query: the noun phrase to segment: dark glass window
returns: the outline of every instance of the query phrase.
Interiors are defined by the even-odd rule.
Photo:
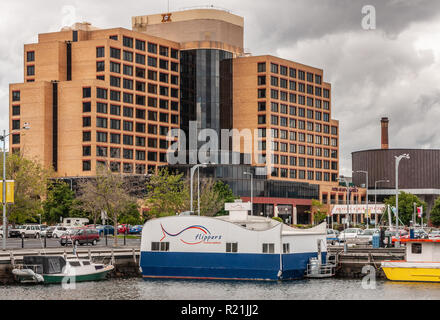
[[[12,99],[15,103],[15,101],[20,101],[20,91],[13,91],[12,94]]]
[[[86,112],[91,112],[91,102],[83,102],[83,112],[88,113]]]
[[[83,161],[83,171],[91,171],[91,161]]]
[[[83,142],[87,142],[91,141],[91,132],[87,131],[85,132],[83,132]]]
[[[12,108],[12,112],[13,116],[17,116],[20,115],[20,106],[13,106]]]
[[[148,52],[153,54],[157,54],[157,45],[149,42],[148,45]]]
[[[96,50],[96,57],[99,58],[105,57],[105,47],[97,47]]]
[[[123,44],[126,48],[127,47],[133,48],[133,38],[127,37],[124,36],[123,39]]]
[[[145,51],[146,47],[145,49],[145,41],[140,40],[136,40],[136,49],[138,50]]]
[[[110,57],[116,59],[120,59],[121,55],[121,50],[116,48],[112,48],[111,46],[110,51]]]
[[[27,62],[31,62],[35,61],[35,53],[34,51],[30,51],[28,52],[27,53]]]
[[[96,72],[101,72],[105,71],[105,61],[100,61],[96,62]]]

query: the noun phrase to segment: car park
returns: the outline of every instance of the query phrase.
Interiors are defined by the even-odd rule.
[[[26,227],[21,225],[17,225],[14,227],[10,228],[8,233],[10,238],[21,237],[22,235],[22,230]]]
[[[65,234],[66,234],[69,229],[68,227],[62,226],[56,226],[52,231],[52,237],[55,238],[59,238]]]
[[[40,237],[44,237],[48,238],[52,237],[52,232],[55,227],[51,226],[49,227],[45,228],[47,229],[42,230],[40,235],[42,236]]]
[[[124,234],[129,233],[129,230],[130,226],[126,224],[121,224],[123,225],[118,225],[118,234]]]
[[[92,244],[94,247],[100,239],[99,237],[99,233],[97,229],[87,228],[80,228],[76,229],[72,229],[67,233],[63,235],[60,239],[60,243],[63,247],[70,244],[75,245]]]

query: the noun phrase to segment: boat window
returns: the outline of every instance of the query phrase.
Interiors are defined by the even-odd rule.
[[[413,243],[411,247],[411,253],[414,254],[421,254],[422,252],[422,244],[420,243]]]
[[[274,253],[274,244],[272,243],[264,243],[263,246],[263,253]]]
[[[169,242],[162,242],[160,246],[160,251],[169,251]]]
[[[226,243],[226,252],[229,253],[234,253],[238,252],[238,243]]]
[[[83,265],[90,265],[90,262],[88,261],[83,261]]]
[[[151,245],[151,251],[159,251],[160,249],[160,243],[158,242],[152,242]]]
[[[283,246],[283,253],[290,253],[290,244],[288,243],[284,243]]]
[[[79,261],[70,261],[69,264],[73,267],[80,267],[81,265]]]

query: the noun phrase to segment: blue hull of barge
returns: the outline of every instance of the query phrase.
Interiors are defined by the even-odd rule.
[[[302,279],[308,264],[311,257],[317,257],[317,253],[295,253],[282,255],[282,263],[283,267],[281,277],[278,276],[280,267],[280,254],[242,254],[220,253],[158,252],[141,252],[141,256],[140,265],[144,279],[152,278],[183,279],[229,280],[287,280]],[[326,253],[322,253],[324,262]]]

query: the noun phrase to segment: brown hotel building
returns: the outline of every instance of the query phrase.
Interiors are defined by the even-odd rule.
[[[126,174],[142,174],[167,164],[166,154],[168,149],[167,134],[173,128],[187,129],[189,121],[197,121],[198,128],[258,130],[258,149],[266,156],[267,138],[271,133],[273,138],[271,163],[275,169],[268,173],[266,180],[305,190],[316,190],[308,195],[277,197],[262,193],[254,198],[255,205],[270,206],[261,210],[269,212],[276,206],[296,208],[303,213],[310,207],[312,198],[318,198],[328,205],[343,201],[346,194],[338,188],[339,158],[339,122],[332,119],[331,85],[324,82],[322,70],[271,56],[254,57],[244,54],[243,46],[244,18],[223,11],[210,9],[174,12],[170,14],[133,17],[133,31],[121,28],[100,30],[84,22],[58,32],[39,35],[38,43],[24,45],[24,83],[10,85],[10,130],[18,129],[26,122],[31,124],[31,130],[14,134],[10,140],[10,148],[26,157],[39,159],[45,166],[54,168],[57,177],[95,176],[97,164],[107,163],[114,172]],[[248,184],[248,177],[234,177],[243,182],[230,182],[234,191],[245,200],[249,199],[249,187],[236,187],[242,183]],[[258,167],[254,158],[252,165]]]

